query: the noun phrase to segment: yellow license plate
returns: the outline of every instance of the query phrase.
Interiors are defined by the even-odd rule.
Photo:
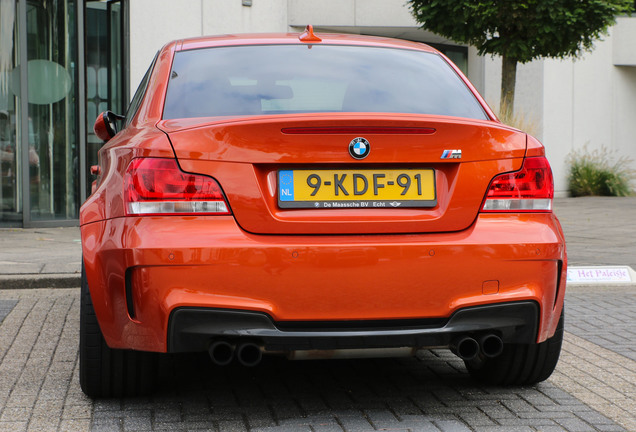
[[[280,208],[374,208],[433,207],[437,204],[435,186],[435,174],[433,169],[355,169],[353,170],[282,170],[278,172],[278,202]]]

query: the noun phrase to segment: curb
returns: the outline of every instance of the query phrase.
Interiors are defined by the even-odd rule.
[[[81,281],[80,273],[70,274],[36,274],[14,275],[0,275],[0,290],[7,289],[22,289],[45,288],[75,288],[80,287]]]

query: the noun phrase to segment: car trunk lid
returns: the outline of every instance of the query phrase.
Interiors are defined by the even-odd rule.
[[[246,231],[259,234],[346,234],[411,233],[458,231],[468,228],[476,217],[491,179],[499,173],[520,169],[526,147],[526,134],[492,121],[471,120],[449,117],[400,114],[324,114],[204,119],[163,120],[157,126],[169,136],[181,168],[186,171],[210,175],[221,184],[237,222]],[[372,181],[374,172],[380,175],[403,174],[401,185],[410,182],[415,191],[417,173],[431,176],[433,199],[426,199],[427,203],[412,207],[402,199],[401,187],[382,205],[356,206],[343,199],[343,191],[351,192],[352,183],[336,185],[343,174],[353,175],[357,173]],[[330,183],[324,190],[331,190],[326,201],[315,202],[308,198],[308,208],[287,208],[280,195],[281,175],[286,173],[298,173],[309,184],[315,184],[317,179],[308,177],[313,173]],[[364,159],[358,160],[350,155],[349,144],[362,137],[371,149]],[[324,202],[337,202],[342,206],[323,206]],[[382,186],[391,181],[384,177]],[[339,198],[334,196],[335,190],[340,192]]]

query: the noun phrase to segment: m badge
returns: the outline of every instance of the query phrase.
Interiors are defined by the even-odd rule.
[[[452,150],[444,150],[440,158],[443,159],[461,159],[462,155],[462,151],[459,149],[456,149]]]

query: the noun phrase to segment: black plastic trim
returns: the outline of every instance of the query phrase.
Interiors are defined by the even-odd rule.
[[[131,319],[136,319],[135,309],[133,301],[132,282],[132,275],[133,267],[128,267],[125,272],[125,284],[126,302],[127,310],[128,314]]]
[[[388,326],[381,326],[382,321],[367,321],[371,326],[364,326],[365,321],[355,321],[355,327],[345,326],[338,328],[334,325],[339,322],[306,322],[301,330],[295,322],[291,331],[284,323],[275,323],[268,314],[251,311],[190,307],[176,308],[171,314],[168,327],[168,352],[206,352],[212,339],[222,338],[228,341],[246,339],[262,344],[267,351],[350,349],[361,348],[415,347],[419,348],[447,346],[459,335],[493,332],[499,335],[505,343],[531,344],[536,342],[539,318],[539,306],[534,300],[472,307],[458,310],[449,318],[436,326],[428,325],[414,326],[414,320],[404,320],[403,325],[399,325],[400,319],[387,322]]]
[[[558,259],[556,281],[556,286],[554,300],[553,308],[556,309],[557,305],[557,301],[560,293],[561,287],[561,281],[563,269],[563,261]]]

